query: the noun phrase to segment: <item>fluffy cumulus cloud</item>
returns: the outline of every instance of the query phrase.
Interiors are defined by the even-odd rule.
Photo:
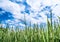
[[[31,21],[31,24],[37,24],[38,22],[38,24],[42,23],[46,23],[47,16],[49,20],[50,18],[50,10],[52,10],[53,16],[53,20],[56,20],[58,15],[59,17],[60,15],[60,0],[0,0],[0,17],[1,17],[0,21],[3,21],[1,22],[5,24],[8,23],[11,25],[16,25],[17,27],[18,24],[23,27],[25,26],[24,21],[25,23],[25,19],[28,26]]]

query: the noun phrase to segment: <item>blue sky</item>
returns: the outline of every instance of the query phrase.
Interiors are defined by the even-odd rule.
[[[53,17],[53,21],[58,19],[57,15],[58,16],[60,16],[60,0],[0,0],[0,23],[1,21],[4,26],[6,23],[9,23],[11,27],[12,25],[17,26],[19,23],[19,27],[20,26],[24,27],[25,26],[24,21],[24,14],[26,19],[27,25],[29,25],[30,21],[32,25],[35,24],[39,23],[37,24],[39,24],[48,22],[46,21],[47,19],[47,15],[49,20],[50,20],[50,10],[52,10]]]

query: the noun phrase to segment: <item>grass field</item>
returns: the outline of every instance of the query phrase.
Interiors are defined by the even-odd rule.
[[[34,27],[32,27],[24,26],[26,27],[22,30],[18,28],[15,29],[15,31],[12,27],[11,30],[8,26],[5,28],[4,29],[1,25],[0,30],[0,42],[60,42],[60,22],[55,23],[57,22],[55,20],[53,26],[52,24],[52,16],[50,22],[49,22],[47,18],[47,25],[46,29],[42,27],[37,27],[39,26],[35,24]],[[51,13],[51,15],[52,15],[52,14]]]

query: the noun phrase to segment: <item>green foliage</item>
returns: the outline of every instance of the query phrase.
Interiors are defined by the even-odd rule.
[[[59,42],[60,40],[60,26],[58,22],[57,25],[55,21],[54,24],[54,26],[52,28],[50,24],[51,24],[48,20],[47,18],[47,29],[45,31],[44,28],[39,28],[37,24],[36,26],[35,23],[33,28],[26,26],[25,29],[21,30],[20,29],[16,29],[15,31],[12,29],[7,28],[9,29],[6,28],[2,28],[1,26],[0,31],[0,42]],[[54,28],[54,29],[53,30],[53,28]]]

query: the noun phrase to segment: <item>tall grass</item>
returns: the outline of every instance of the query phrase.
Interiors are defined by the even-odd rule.
[[[17,27],[16,26],[16,30],[12,29],[14,28],[10,29],[8,25],[6,26],[8,27],[4,28],[1,26],[0,27],[0,42],[60,42],[60,23],[59,25],[60,22],[56,23],[56,22],[55,20],[53,26],[52,23],[52,12],[50,10],[51,15],[50,13],[51,17],[49,22],[48,17],[47,20],[47,27],[45,27],[48,29],[45,29],[45,28],[40,26],[40,27],[37,25],[35,23],[33,27],[31,27],[31,22],[30,24],[30,28],[29,26],[25,26],[25,29],[22,30]],[[26,24],[25,21],[24,23]]]

